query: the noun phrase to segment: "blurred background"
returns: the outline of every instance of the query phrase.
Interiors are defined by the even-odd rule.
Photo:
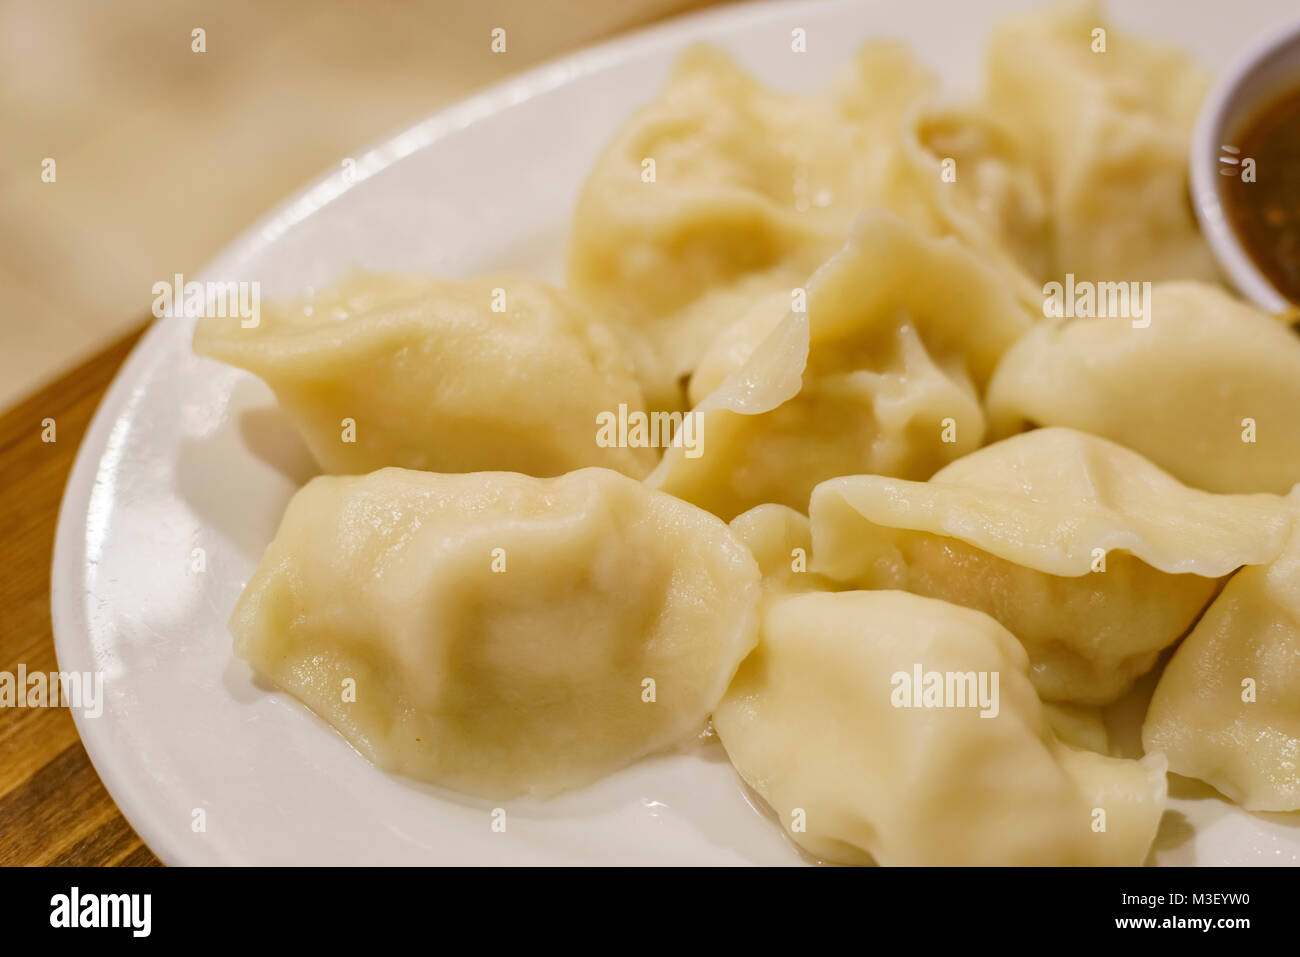
[[[153,283],[177,272],[193,275],[230,240],[294,191],[368,145],[477,89],[581,46],[719,0],[273,0],[0,0],[0,334],[0,411],[149,319]],[[507,54],[490,53],[491,30],[507,29]],[[192,52],[194,29],[204,30],[205,53]],[[54,159],[55,182],[41,179],[46,158]]]

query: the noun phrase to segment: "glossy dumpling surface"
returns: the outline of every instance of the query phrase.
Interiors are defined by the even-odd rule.
[[[776,502],[803,511],[814,484],[829,477],[867,471],[923,479],[959,455],[977,448],[985,430],[979,394],[1002,351],[1028,327],[1030,319],[987,263],[954,239],[934,239],[921,234],[890,214],[879,211],[862,216],[848,242],[808,283],[806,312],[790,311],[773,323],[778,304],[751,317],[754,326],[729,331],[725,346],[711,353],[696,375],[718,383],[693,410],[704,435],[699,454],[691,457],[684,448],[670,448],[648,482],[728,519],[756,505]]]
[[[815,489],[810,503],[814,570],[857,587],[902,588],[989,612],[1027,645],[1035,685],[1045,698],[1094,705],[1113,701],[1189,628],[1218,589],[1220,579],[1242,565],[1267,562],[1279,553],[1292,523],[1283,499],[1270,495],[1219,496],[1184,486],[1140,456],[1114,443],[1068,429],[1039,429],[989,446],[946,467],[925,484],[869,475],[832,479]]]
[[[501,469],[548,477],[586,466],[608,467],[640,479],[658,460],[654,449],[609,447],[597,443],[597,415],[645,409],[641,389],[615,337],[585,311],[547,284],[525,279],[438,280],[426,277],[357,273],[312,298],[264,308],[258,326],[244,329],[237,320],[203,319],[196,328],[195,351],[245,369],[266,380],[325,472],[357,474],[392,466],[451,472]]]
[[[1167,754],[1172,772],[1204,780],[1243,807],[1257,811],[1300,811],[1300,533],[1294,532],[1284,552],[1268,565],[1245,568],[1232,578],[1174,654],[1160,678],[1143,727],[1143,746]],[[1300,497],[1293,493],[1290,502],[1300,507]]]
[[[435,474],[387,468],[364,477],[318,477],[298,492],[231,618],[236,652],[258,672],[309,705],[380,767],[467,793],[495,797],[529,793],[545,795],[577,786],[698,733],[757,635],[758,570],[748,550],[714,517],[609,470],[585,469],[549,480],[508,473]]]
[[[759,646],[746,660],[714,717],[714,726],[741,776],[771,805],[790,838],[825,862],[897,865],[1136,865],[1144,862],[1165,803],[1164,762],[1159,756],[1131,762],[1070,749],[1056,742],[1028,677],[1026,655],[1017,640],[988,615],[899,591],[849,592],[778,596],[765,606]],[[984,703],[996,701],[996,708],[960,706],[956,696],[931,699],[945,706],[916,706],[895,675],[912,675],[918,666],[925,673],[984,679]]]
[[[1187,484],[1217,492],[1287,492],[1300,478],[1300,339],[1289,325],[1240,301],[1218,287],[1196,282],[1159,283],[1152,288],[1148,326],[1120,318],[1081,318],[1038,325],[1006,353],[989,388],[987,404],[993,428],[1002,435],[1026,424],[1068,426],[1110,438],[1140,453]]]
[[[1059,281],[1067,272],[1087,281],[1122,280],[1213,279],[1217,273],[1212,256],[1197,227],[1187,193],[1187,145],[1199,103],[1209,82],[1207,76],[1180,52],[1143,42],[1106,22],[1100,3],[1080,1],[1005,20],[994,33],[988,58],[986,107],[1009,125],[1034,154],[1040,175],[1047,186],[1051,224],[1051,275]]]

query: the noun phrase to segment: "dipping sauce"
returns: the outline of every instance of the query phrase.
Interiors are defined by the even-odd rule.
[[[1235,141],[1241,165],[1226,163],[1223,168],[1223,204],[1233,227],[1254,263],[1280,294],[1293,303],[1300,305],[1300,88],[1286,94],[1258,113],[1243,126]],[[1254,161],[1254,182],[1242,180],[1247,158]]]

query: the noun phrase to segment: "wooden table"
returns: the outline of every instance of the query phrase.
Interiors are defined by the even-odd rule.
[[[55,526],[64,486],[84,434],[108,384],[143,331],[143,326],[0,416],[0,611],[0,671],[15,673],[20,662],[30,672],[56,670],[50,615],[50,572]],[[67,708],[0,708],[0,865],[156,865],[160,863],[123,818],[92,767]],[[56,443],[42,442],[42,419],[56,419]]]

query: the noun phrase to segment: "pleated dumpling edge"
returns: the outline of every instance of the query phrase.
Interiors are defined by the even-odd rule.
[[[1093,571],[1097,552],[1125,551],[1164,573],[1220,577],[1242,566],[1268,562],[1281,551],[1293,522],[1283,499],[1267,493],[1222,495],[1187,487],[1137,453],[1113,442],[1076,430],[1056,427],[1033,430],[989,445],[948,465],[923,484],[870,475],[840,477],[820,484],[813,492],[810,510],[819,565],[834,575],[838,540],[837,519],[855,515],[881,524],[955,538],[1018,564],[1055,576],[1082,576]]]

